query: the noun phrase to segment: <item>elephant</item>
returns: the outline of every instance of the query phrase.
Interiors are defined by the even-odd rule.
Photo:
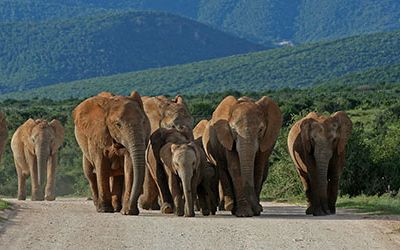
[[[213,164],[217,166],[223,194],[223,201],[225,210],[229,210],[238,217],[249,217],[255,215],[259,215],[263,209],[259,202],[259,196],[264,182],[268,174],[268,159],[271,154],[279,133],[283,121],[281,112],[276,103],[266,96],[261,97],[257,102],[248,97],[242,97],[238,99],[232,96],[227,96],[222,100],[213,113],[211,119],[204,130],[202,141],[207,155]]]
[[[26,180],[29,175],[31,176],[31,189],[32,193],[31,198],[32,201],[39,201],[43,200],[52,201],[56,199],[55,188],[55,174],[57,162],[57,154],[59,149],[62,145],[64,140],[64,129],[62,125],[58,120],[54,119],[50,122],[42,119],[33,120],[29,119],[19,127],[12,136],[11,144],[18,180],[18,200],[26,200]]]
[[[145,111],[150,121],[151,127],[151,133],[152,133],[159,128],[174,128],[184,134],[187,138],[192,139],[193,137],[192,131],[193,127],[193,119],[183,98],[178,95],[172,101],[164,96],[151,97],[147,96],[143,96],[142,99]],[[144,191],[140,198],[140,204],[143,209],[159,209],[158,198],[159,195],[156,183],[159,177],[161,182],[166,179],[164,170],[158,171],[158,175],[152,178],[147,167],[146,169],[144,187]],[[166,208],[162,212],[171,213],[173,212],[170,208]]]
[[[211,206],[212,193],[209,187],[211,181],[215,174],[213,168],[210,168],[206,165],[205,156],[200,147],[194,142],[189,140],[176,129],[170,129],[160,128],[152,134],[146,154],[146,163],[153,178],[160,169],[165,170],[167,182],[160,182],[160,178],[156,182],[161,198],[161,209],[163,213],[166,208],[170,209],[174,208],[176,214],[179,216],[184,215],[190,217],[194,216],[194,203],[198,193],[201,211],[203,215],[215,214],[215,210]],[[185,208],[183,211],[182,194],[185,196]],[[169,199],[168,195],[172,195],[173,205]]]
[[[138,198],[142,192],[145,168],[145,151],[150,135],[150,123],[144,111],[142,100],[138,92],[133,91],[130,96],[116,96],[107,92],[103,92],[80,103],[73,111],[73,116],[75,127],[75,136],[83,154],[83,168],[85,176],[89,182],[97,212],[120,212],[125,215],[139,215],[139,210],[137,204]],[[121,203],[122,189],[124,190],[121,210]]]
[[[8,138],[8,131],[7,124],[6,120],[5,115],[4,113],[0,112],[0,161],[2,158],[2,156],[4,152],[6,143]]]
[[[345,158],[345,148],[352,131],[352,122],[344,111],[339,111],[328,117],[312,112],[294,124],[291,129],[288,136],[288,147],[290,155],[296,167],[305,191],[308,203],[306,214],[312,214],[316,216],[332,214],[336,214],[336,202],[338,191],[339,179],[344,166]]]

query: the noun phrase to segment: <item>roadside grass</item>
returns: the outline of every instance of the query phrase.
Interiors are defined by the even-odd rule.
[[[9,204],[5,201],[0,199],[0,210],[3,210],[9,208]]]
[[[353,197],[345,196],[339,197],[337,203],[337,207],[346,208],[350,208],[358,210],[360,212],[365,212],[380,215],[395,214],[400,215],[400,196],[392,197],[389,195],[376,196],[372,196],[360,195],[362,196]]]

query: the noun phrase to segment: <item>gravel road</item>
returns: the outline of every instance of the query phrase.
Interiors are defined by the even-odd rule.
[[[234,218],[226,212],[220,213],[216,216],[203,217],[197,214],[195,218],[179,218],[172,215],[162,215],[157,211],[141,211],[140,216],[123,216],[119,213],[111,214],[102,214],[96,213],[92,202],[75,198],[59,199],[53,202],[39,202],[8,200],[14,204],[15,208],[7,222],[0,222],[0,249],[113,249],[272,249],[393,249],[400,249],[400,222],[398,217],[380,216],[373,216],[362,214],[355,214],[348,210],[339,210],[337,215],[324,217],[314,217],[304,215],[304,208],[292,205],[272,203],[264,203],[264,211],[261,216],[250,218]]]

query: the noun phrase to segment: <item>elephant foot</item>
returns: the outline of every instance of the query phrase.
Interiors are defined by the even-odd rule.
[[[257,204],[252,207],[252,208],[254,215],[255,216],[259,216],[263,210],[263,208],[258,202]]]
[[[21,200],[26,200],[26,195],[18,195],[18,198],[16,199]]]
[[[110,205],[112,204],[102,204],[97,207],[97,212],[102,213],[112,213],[114,212],[114,208]]]
[[[237,208],[234,212],[234,215],[238,217],[252,217],[254,215],[253,211],[250,206],[246,205],[248,206],[241,206]]]
[[[225,211],[232,211],[234,207],[234,201],[231,197],[225,196],[224,199],[224,207]]]
[[[323,216],[330,215],[330,212],[326,210],[324,210],[321,208],[316,208],[318,209],[314,209],[313,214],[315,216]]]
[[[140,207],[146,210],[160,210],[160,207],[157,201],[153,202],[149,201],[148,200],[145,196],[141,195],[138,200]]]
[[[209,216],[210,214],[210,213],[209,209],[201,209],[201,212],[203,216]]]
[[[161,212],[164,214],[169,214],[173,213],[173,210],[172,205],[166,202],[162,204],[161,208]]]
[[[330,215],[331,214],[333,214],[331,215],[336,214],[336,206],[334,205],[330,205],[329,208]]]
[[[129,209],[124,207],[125,208],[122,208],[120,212],[121,212],[122,215],[139,215],[139,210],[136,206],[136,208]]]
[[[46,195],[45,198],[45,200],[50,201],[54,201],[56,199],[55,195]]]
[[[45,198],[41,195],[32,195],[31,200],[34,201],[43,201],[44,199]]]
[[[119,204],[115,206],[113,206],[114,210],[114,212],[120,212],[122,210],[122,206]]]
[[[151,206],[151,210],[160,210],[160,204],[159,206],[158,202],[154,202]]]
[[[184,216],[186,217],[195,217],[195,213],[196,212],[192,211],[188,213],[185,213]]]
[[[311,206],[308,206],[305,212],[307,216],[308,215],[312,215],[313,214],[313,210]]]

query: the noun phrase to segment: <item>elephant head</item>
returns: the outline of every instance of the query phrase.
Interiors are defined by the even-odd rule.
[[[161,159],[165,165],[170,165],[171,171],[174,174],[179,177],[182,187],[185,200],[184,211],[185,216],[190,217],[194,217],[194,200],[196,196],[196,191],[198,182],[199,166],[201,162],[199,149],[194,142],[189,142],[191,143],[179,144],[168,143],[160,150]]]
[[[169,99],[163,96],[151,97],[143,97],[142,99],[144,103],[145,110],[151,122],[152,132],[159,128],[175,128],[180,132],[187,135],[190,139],[194,136],[192,135],[193,123],[193,117],[191,116],[183,97],[178,95],[172,100]]]
[[[332,168],[333,169],[342,168],[344,166],[335,166],[338,158],[344,158],[345,148],[347,142],[350,136],[352,128],[352,122],[346,114],[345,112],[339,111],[329,117],[320,116],[314,112],[310,113],[299,123],[300,131],[301,144],[303,152],[309,163],[308,173],[311,177],[312,199],[312,203],[315,208],[313,212],[316,215],[325,214],[329,213],[328,208],[328,169]]]
[[[219,142],[226,150],[236,152],[239,160],[240,171],[240,175],[242,179],[243,187],[247,197],[252,205],[254,210],[259,210],[254,207],[259,203],[255,193],[255,176],[254,169],[257,164],[256,159],[256,155],[260,153],[269,156],[273,148],[282,124],[282,116],[279,107],[269,98],[264,96],[257,101],[254,101],[247,97],[243,97],[237,100],[234,96],[227,96],[219,105],[214,112],[210,124],[215,130],[216,136]],[[266,161],[258,164],[266,165]],[[256,214],[261,211],[255,211]]]
[[[36,157],[37,165],[38,177],[38,181],[40,189],[44,188],[46,181],[46,173],[48,162],[51,156],[55,155],[62,144],[64,139],[64,128],[58,120],[54,119],[49,123],[45,120],[39,119],[36,120],[30,119],[23,124],[26,141],[24,142],[26,147],[30,153]],[[43,195],[42,190],[40,190],[40,195]]]

